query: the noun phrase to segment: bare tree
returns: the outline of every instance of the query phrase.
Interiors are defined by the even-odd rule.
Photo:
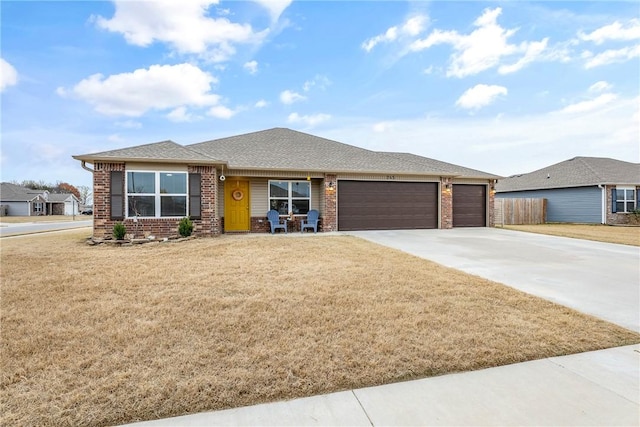
[[[78,189],[80,196],[79,198],[81,205],[85,206],[89,205],[92,200],[92,192],[90,187],[85,185],[81,185],[76,187]]]

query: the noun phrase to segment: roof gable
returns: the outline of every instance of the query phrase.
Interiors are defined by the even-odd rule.
[[[640,185],[640,164],[621,161],[609,158],[583,157],[576,157],[526,174],[516,175],[499,180],[496,188],[497,192],[519,191],[543,189],[590,186],[602,184],[621,184]]]

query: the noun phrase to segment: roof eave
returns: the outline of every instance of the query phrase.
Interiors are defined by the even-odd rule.
[[[148,163],[171,163],[196,165],[222,165],[227,166],[228,164],[226,161],[201,159],[171,159],[149,158],[121,157],[109,157],[89,156],[77,155],[71,157],[77,160],[92,164],[98,162],[125,163],[129,162]]]

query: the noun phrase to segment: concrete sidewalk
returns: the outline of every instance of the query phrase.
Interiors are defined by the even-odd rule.
[[[508,426],[534,425],[539,426],[635,426],[640,424],[640,344],[522,363],[476,371],[335,393],[287,401],[131,424],[135,426],[159,427],[166,426],[397,426],[405,425]]]

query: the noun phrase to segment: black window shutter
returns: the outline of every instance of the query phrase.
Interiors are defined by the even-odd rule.
[[[111,171],[110,176],[110,216],[112,220],[120,220],[124,219],[124,196],[123,192],[124,188],[124,172],[120,171]]]
[[[614,213],[618,212],[617,211],[616,202],[616,188],[612,188],[611,191],[612,208],[611,212]]]
[[[191,219],[201,219],[201,174],[197,173],[189,173],[189,215]]]

